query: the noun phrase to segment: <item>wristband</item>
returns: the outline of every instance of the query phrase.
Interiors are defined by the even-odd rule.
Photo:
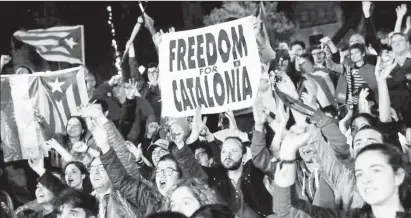
[[[296,159],[292,160],[282,160],[276,159],[278,160],[271,161],[279,163],[280,167],[281,170],[282,168],[283,164],[293,164],[297,162],[297,161]]]

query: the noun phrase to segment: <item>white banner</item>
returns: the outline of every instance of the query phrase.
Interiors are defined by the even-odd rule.
[[[261,65],[254,31],[250,17],[240,19],[199,29],[165,34],[159,47],[159,63],[162,109],[162,116],[181,117],[194,115],[196,107],[201,106],[203,114],[219,113],[228,110],[238,110],[252,106],[253,100],[257,92],[261,73]]]

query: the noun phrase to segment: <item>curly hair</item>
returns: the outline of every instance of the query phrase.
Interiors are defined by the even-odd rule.
[[[216,191],[210,188],[207,184],[196,178],[186,178],[188,179],[180,180],[178,184],[174,186],[172,190],[168,196],[166,197],[165,202],[163,205],[162,211],[167,211],[171,210],[170,203],[171,203],[170,198],[173,192],[177,189],[181,187],[187,187],[191,192],[195,198],[199,201],[201,207],[202,206],[210,204],[216,204],[221,203],[221,199],[218,195]]]

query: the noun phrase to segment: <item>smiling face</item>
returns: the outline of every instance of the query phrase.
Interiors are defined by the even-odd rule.
[[[356,158],[355,165],[355,170],[356,182],[357,188],[363,200],[372,206],[383,206],[393,200],[391,199],[399,198],[398,192],[398,188],[404,180],[404,176],[399,170],[397,174],[388,162],[387,157],[379,151],[370,150],[372,151],[367,151],[361,154]]]
[[[51,203],[51,202],[54,197],[53,193],[45,187],[40,183],[38,183],[35,192],[36,198],[38,203],[41,204]]]
[[[82,172],[80,170],[75,164],[69,164],[71,165],[67,165],[65,171],[65,180],[68,185],[73,188],[78,189],[82,189],[83,181],[83,180],[85,177],[85,175],[80,173]]]
[[[383,136],[377,131],[373,129],[364,129],[359,131],[358,131],[353,140],[353,156],[355,157],[361,149],[367,146],[368,145],[375,143],[383,143]]]
[[[152,68],[148,68],[147,72],[149,81],[152,82],[157,82],[159,76],[159,72],[157,67],[150,67]]]
[[[170,196],[170,205],[171,211],[178,212],[179,212],[189,217],[196,211],[201,207],[201,205],[197,198],[193,195],[192,191],[187,187],[185,186],[181,186],[173,191],[173,192]]]
[[[362,53],[359,49],[355,48],[354,48],[350,50],[350,54],[351,60],[355,63],[362,61],[363,61],[365,54]]]
[[[156,168],[155,175],[156,184],[159,191],[163,196],[166,196],[170,191],[177,183],[179,179],[179,174],[176,163],[170,160],[163,160],[158,163],[158,164]]]
[[[73,117],[68,121],[66,130],[68,135],[71,137],[80,137],[81,135],[84,131],[83,127],[82,127],[81,123],[78,119],[78,118]]]
[[[89,170],[90,176],[90,180],[92,185],[94,189],[106,190],[110,188],[111,185],[110,180],[106,171],[100,159],[98,158],[96,158],[91,164]]]
[[[243,155],[242,144],[238,140],[232,139],[228,139],[223,143],[221,153],[221,157],[222,163],[224,168],[228,170],[236,170],[240,167],[242,163]]]

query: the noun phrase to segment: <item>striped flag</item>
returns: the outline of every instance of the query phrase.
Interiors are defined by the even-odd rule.
[[[61,62],[67,62],[71,64],[84,64],[85,60],[84,49],[84,29],[82,25],[76,26],[66,26],[54,27],[46,29],[38,29],[26,31],[18,31],[14,33],[14,37],[19,40],[34,47],[39,55],[43,58],[48,61]]]
[[[69,117],[77,113],[77,107],[88,102],[88,98],[84,76],[84,68],[80,66],[75,68],[52,72],[38,73],[26,75],[1,75],[1,138],[5,162],[29,158],[40,153],[47,154],[41,147],[45,140],[43,136],[40,128],[35,121],[34,113],[38,111],[45,119],[52,131],[56,133],[62,133]]]

